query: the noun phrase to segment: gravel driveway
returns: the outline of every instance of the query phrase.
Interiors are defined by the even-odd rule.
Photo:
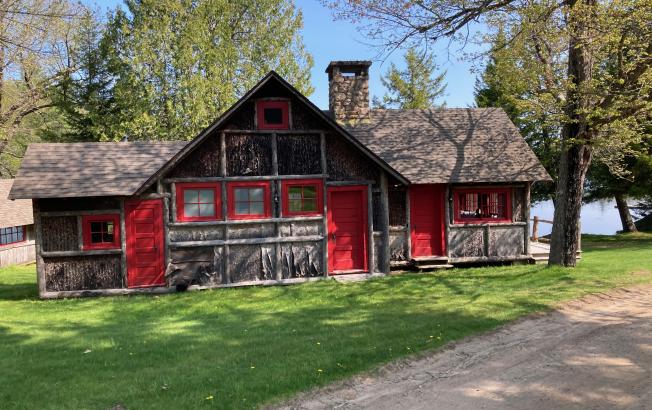
[[[553,312],[523,319],[491,333],[468,339],[449,348],[420,359],[391,364],[370,375],[359,377],[302,395],[279,408],[294,409],[547,409],[585,408],[598,409],[617,408],[652,409],[652,286],[646,286],[589,297],[569,303]]]

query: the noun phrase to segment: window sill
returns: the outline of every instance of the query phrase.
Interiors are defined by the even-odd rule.
[[[226,225],[249,224],[271,223],[290,222],[323,221],[323,215],[319,215],[317,216],[287,217],[258,219],[235,219],[221,220],[203,221],[189,222],[181,221],[170,223],[170,226],[174,227],[187,226],[213,226]]]
[[[479,227],[490,226],[488,227],[495,226],[499,227],[502,226],[525,226],[528,224],[525,222],[521,222],[505,221],[501,222],[497,221],[493,222],[487,221],[485,222],[465,222],[467,223],[455,222],[449,226],[452,228],[466,228]]]
[[[65,257],[82,256],[103,255],[120,254],[122,253],[121,249],[110,248],[112,249],[99,249],[87,250],[65,251],[42,251],[41,254],[42,257]]]

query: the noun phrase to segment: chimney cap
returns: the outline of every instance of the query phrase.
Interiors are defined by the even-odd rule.
[[[368,67],[372,65],[372,61],[364,60],[346,60],[342,61],[331,61],[327,67],[325,71],[326,73],[331,74],[334,67],[339,67],[341,71],[345,72],[349,70],[353,71],[361,69],[368,69]]]

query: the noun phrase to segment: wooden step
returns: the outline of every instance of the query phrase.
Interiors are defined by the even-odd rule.
[[[433,265],[418,265],[417,268],[419,270],[429,270],[446,269],[450,269],[454,267],[453,265],[449,264],[437,264]]]

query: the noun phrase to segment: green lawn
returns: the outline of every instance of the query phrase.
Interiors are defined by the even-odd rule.
[[[545,310],[556,303],[592,292],[652,281],[652,235],[584,238],[584,259],[576,270],[527,265],[457,270],[418,275],[410,274],[381,278],[372,281],[344,284],[327,281],[287,287],[247,288],[184,293],[157,297],[143,296],[41,301],[36,296],[34,266],[8,268],[0,271],[0,408],[81,408],[105,409],[119,403],[129,409],[156,408],[249,408],[276,401],[303,390],[364,371],[397,358],[434,348],[467,335],[487,330],[531,312]]]

